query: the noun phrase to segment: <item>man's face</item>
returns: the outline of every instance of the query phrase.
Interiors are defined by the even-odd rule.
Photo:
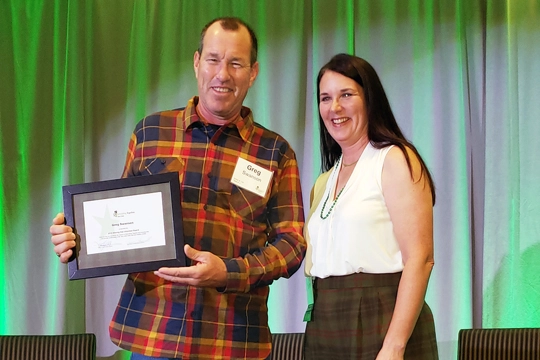
[[[238,115],[241,109],[243,101],[246,96],[258,73],[258,63],[250,65],[251,42],[249,34],[246,28],[240,27],[237,31],[223,30],[218,21],[209,27],[204,38],[202,54],[195,52],[194,59],[194,69],[198,84],[199,98],[198,110],[201,116],[210,123],[221,124],[234,120]]]

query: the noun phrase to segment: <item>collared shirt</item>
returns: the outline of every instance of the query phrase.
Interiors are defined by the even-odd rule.
[[[129,274],[110,326],[111,340],[122,348],[149,356],[189,359],[265,359],[271,351],[271,338],[268,326],[267,302],[270,284],[279,277],[289,277],[299,268],[305,253],[306,244],[302,234],[304,217],[298,167],[294,152],[285,139],[254,122],[251,110],[244,107],[238,119],[221,127],[203,123],[195,109],[199,98],[193,97],[185,109],[161,112],[145,117],[136,127],[130,142],[123,176],[135,176],[174,171],[178,171],[180,176],[184,242],[198,250],[211,252],[222,258],[227,268],[227,283],[225,289],[203,288],[180,285],[161,279],[150,272]],[[272,171],[273,175],[267,195],[262,197],[236,186],[230,182],[238,157],[242,158]]]

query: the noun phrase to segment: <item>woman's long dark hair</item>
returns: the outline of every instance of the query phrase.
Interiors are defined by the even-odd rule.
[[[346,54],[337,54],[325,65],[320,70],[317,80],[317,101],[320,106],[320,81],[326,71],[332,71],[345,76],[353,80],[363,88],[368,121],[368,139],[374,147],[380,149],[392,145],[396,146],[403,152],[412,178],[412,169],[410,159],[406,148],[412,149],[421,164],[421,174],[426,176],[432,193],[433,205],[435,201],[435,187],[430,173],[422,158],[413,144],[404,137],[396,121],[381,82],[375,70],[368,62],[361,58]],[[321,144],[322,170],[327,171],[333,166],[342,154],[341,146],[329,135],[319,111],[320,138]]]

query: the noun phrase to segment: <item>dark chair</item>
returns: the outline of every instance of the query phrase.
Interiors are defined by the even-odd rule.
[[[96,360],[96,338],[94,334],[72,334],[70,335],[0,335],[0,359],[3,360]]]
[[[304,333],[277,333],[272,335],[272,350],[271,357],[268,359],[275,360],[304,360]]]
[[[506,360],[536,360],[540,359],[540,328],[502,328],[494,329],[460,329],[458,337],[458,360],[485,360],[489,359]]]

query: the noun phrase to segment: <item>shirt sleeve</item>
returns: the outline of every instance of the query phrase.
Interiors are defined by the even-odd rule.
[[[246,254],[243,258],[223,259],[228,270],[226,287],[218,289],[218,291],[229,292],[249,292],[252,288],[267,286],[280,277],[290,278],[299,268],[305,255],[306,243],[303,236],[304,214],[302,195],[298,166],[295,155],[292,149],[288,147],[276,172],[276,177],[267,206],[267,219],[269,227],[267,246]]]

